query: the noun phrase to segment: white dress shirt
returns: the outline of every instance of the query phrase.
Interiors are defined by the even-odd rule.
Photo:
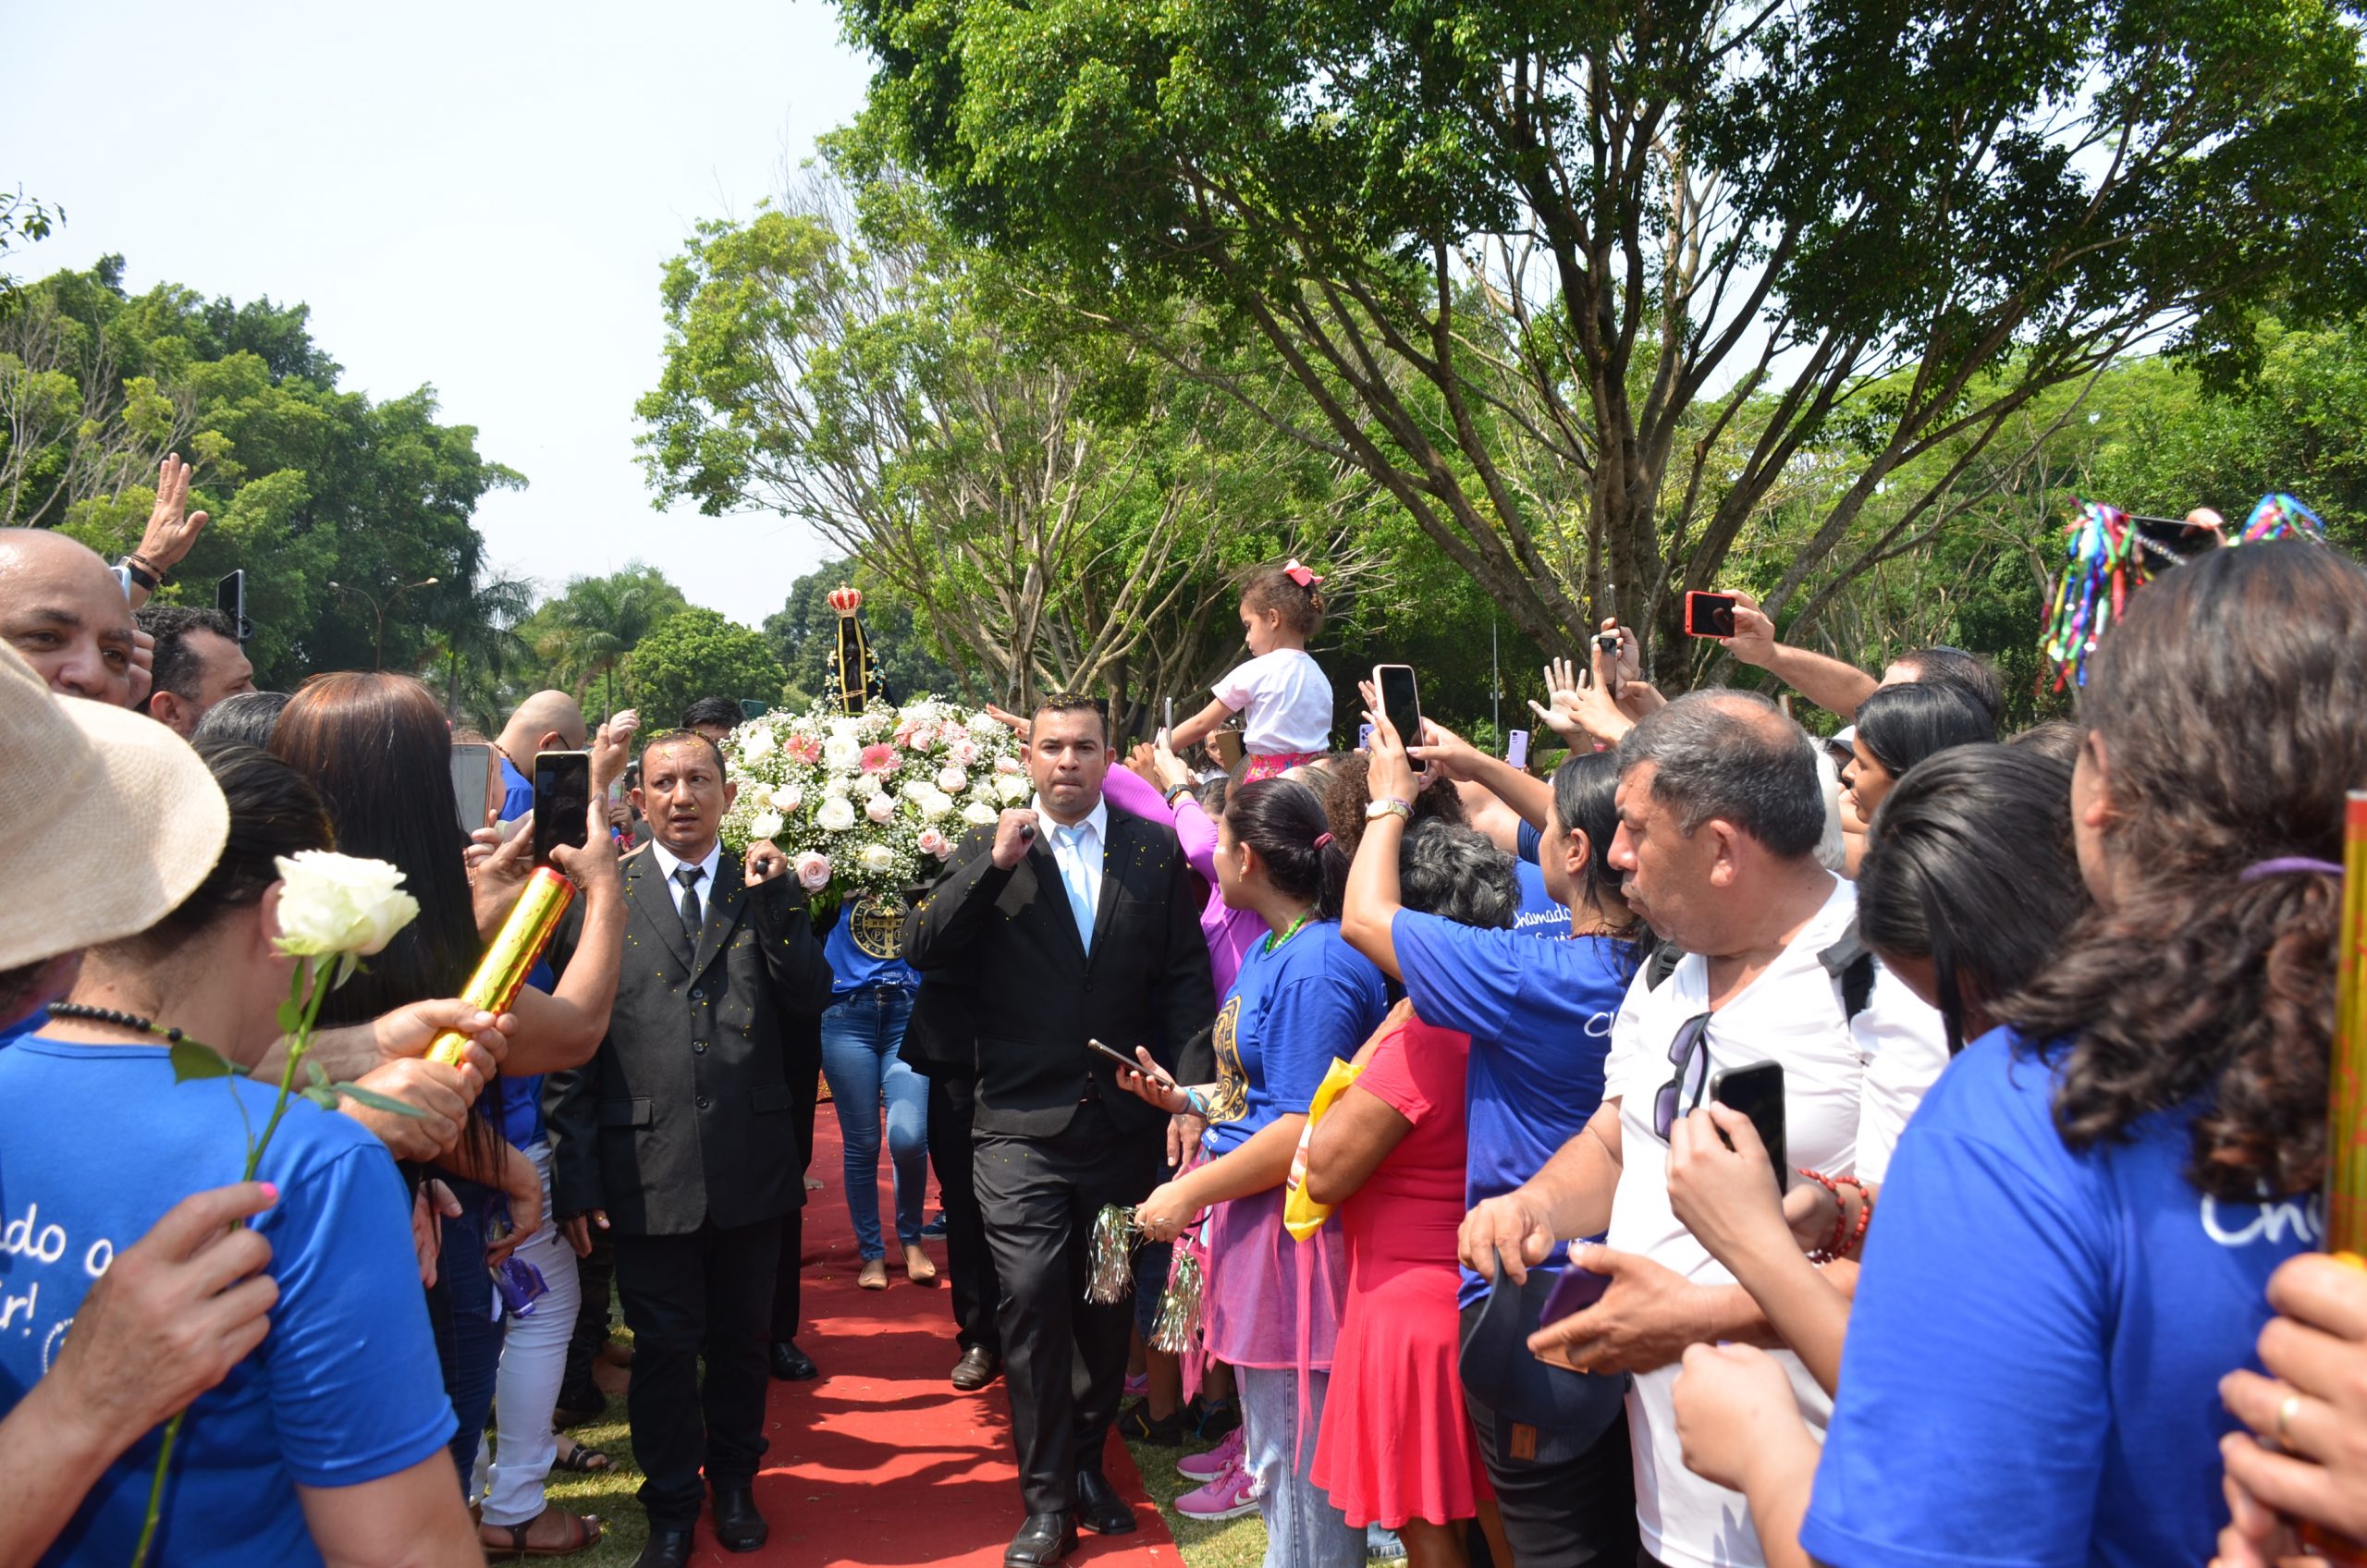
[[[1103,876],[1108,815],[1107,799],[1099,800],[1086,818],[1065,831],[1047,814],[1040,793],[1032,802],[1047,844],[1058,865],[1064,884],[1081,888],[1087,911],[1098,911]],[[1092,928],[1090,918],[1078,935],[1090,949]],[[1074,845],[1063,843],[1073,834]]]
[[[681,905],[681,886],[674,877],[675,869],[686,864],[695,864],[703,875],[691,889],[697,901],[702,925],[711,902],[720,855],[719,840],[710,848],[703,859],[697,863],[687,862],[673,854],[654,837],[649,843],[648,851],[668,882],[668,900],[679,913]]]

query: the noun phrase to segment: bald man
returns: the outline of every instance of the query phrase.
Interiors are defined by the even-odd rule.
[[[540,751],[581,751],[588,744],[589,729],[578,702],[567,692],[549,689],[528,695],[513,712],[495,743],[500,759],[505,795],[500,819],[506,822],[523,816],[532,808],[533,757]]]
[[[96,553],[69,537],[44,530],[0,528],[0,638],[22,655],[54,692],[129,707],[147,696],[149,646],[134,627],[132,607],[113,571]]]

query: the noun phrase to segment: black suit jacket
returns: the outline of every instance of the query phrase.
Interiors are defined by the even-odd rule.
[[[997,869],[990,857],[993,828],[977,828],[967,836],[929,894],[906,916],[902,955],[919,972],[967,971],[978,1076],[975,1126],[978,1132],[1045,1137],[1065,1129],[1090,1086],[1122,1129],[1147,1128],[1161,1121],[1161,1113],[1117,1086],[1114,1068],[1083,1044],[1090,1036],[1129,1054],[1140,1044],[1171,1070],[1193,1036],[1209,1026],[1214,1013],[1213,987],[1190,872],[1172,830],[1110,807],[1104,844],[1104,864],[1090,957],[1079,935],[1053,858],[1041,835],[1015,868]]]
[[[553,1094],[554,1207],[562,1215],[603,1208],[616,1231],[631,1235],[684,1234],[709,1218],[726,1228],[778,1218],[803,1204],[803,1158],[791,1113],[798,1034],[829,1004],[831,975],[807,918],[803,890],[789,876],[745,888],[738,857],[721,853],[694,951],[679,916],[679,891],[648,851],[631,856],[623,867],[627,915],[621,973],[607,1035],[594,1060]],[[572,953],[572,925],[553,946],[558,962]]]

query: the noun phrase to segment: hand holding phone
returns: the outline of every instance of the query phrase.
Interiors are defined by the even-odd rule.
[[[1516,769],[1526,769],[1527,765],[1531,737],[1529,730],[1515,729],[1509,732],[1505,759],[1508,765]]]
[[[449,763],[458,819],[463,833],[472,833],[485,826],[492,766],[492,748],[488,744],[473,742],[455,742],[451,748]]]
[[[1403,745],[1408,749],[1408,762],[1417,774],[1426,771],[1427,764],[1421,759],[1411,755],[1411,749],[1423,744],[1422,720],[1415,671],[1410,665],[1380,664],[1374,668],[1372,680],[1383,715],[1396,730]]]
[[[1730,638],[1735,634],[1735,595],[1696,591],[1686,593],[1685,606],[1685,630],[1688,636],[1706,639]]]
[[[534,758],[534,864],[549,865],[551,851],[560,847],[582,848],[588,842],[588,814],[591,799],[589,753],[582,752],[542,752]]]
[[[1772,1163],[1779,1195],[1788,1188],[1790,1170],[1787,1164],[1784,1072],[1780,1062],[1768,1061],[1716,1072],[1709,1084],[1709,1098],[1748,1117]],[[1730,1149],[1735,1145],[1722,1133],[1721,1138]]]

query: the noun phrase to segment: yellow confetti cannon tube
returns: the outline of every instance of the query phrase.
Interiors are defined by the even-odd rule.
[[[531,876],[524,889],[462,992],[460,999],[483,1011],[497,1014],[509,1010],[576,894],[572,883],[550,867],[538,867]],[[437,1036],[428,1051],[428,1060],[457,1066],[470,1042],[470,1035],[449,1029]]]
[[[2367,974],[2362,974],[2362,943],[2367,943],[2367,791],[2349,791],[2346,804],[2343,900],[2338,934],[2337,995],[2329,1072],[2329,1116],[2325,1194],[2326,1248],[2335,1257],[2357,1268],[2367,1269]],[[2331,1563],[2367,1565],[2367,1547],[2312,1525],[2300,1531],[2306,1544]]]

